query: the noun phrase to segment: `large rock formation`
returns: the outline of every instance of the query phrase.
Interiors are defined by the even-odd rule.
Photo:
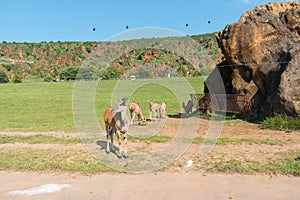
[[[252,100],[261,119],[276,113],[299,117],[300,115],[300,2],[280,3],[276,2],[260,6],[243,14],[239,21],[235,23],[227,25],[225,29],[219,32],[217,36],[218,43],[224,55],[225,59],[218,67],[224,82],[226,93],[241,94],[247,95]],[[213,74],[207,80],[213,79]]]

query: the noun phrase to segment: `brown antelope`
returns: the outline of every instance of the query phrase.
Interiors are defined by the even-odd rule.
[[[160,105],[152,101],[149,101],[148,99],[148,101],[150,108],[150,119],[152,122],[152,117],[158,118],[159,117],[160,109]]]
[[[135,115],[139,116],[138,117],[138,124],[141,124],[141,122],[144,126],[146,123],[146,119],[143,114],[142,111],[142,110],[139,104],[134,102],[131,102],[130,105],[129,111],[130,109],[131,124],[135,123],[134,122]]]
[[[182,104],[183,109],[184,107],[185,114],[188,118],[192,113],[192,109],[194,105],[193,106],[193,102],[194,101],[190,100],[189,101],[185,103],[184,101]]]
[[[162,102],[158,105],[160,106],[159,111],[160,118],[165,118],[166,104],[163,102]]]
[[[126,150],[127,142],[127,130],[128,132],[130,122],[128,117],[127,110],[127,106],[126,102],[128,98],[125,97],[121,99],[123,100],[119,100],[116,106],[107,108],[105,112],[104,113],[104,119],[106,130],[107,144],[106,148],[106,152],[109,153],[111,149],[114,151],[113,138],[114,132],[117,136],[119,145],[119,152],[118,156],[122,156],[127,157],[127,148]],[[124,138],[123,145],[124,149],[123,150],[122,145],[121,135],[122,133]],[[110,141],[111,143],[111,148],[110,147]]]

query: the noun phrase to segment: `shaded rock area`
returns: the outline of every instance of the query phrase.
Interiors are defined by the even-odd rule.
[[[214,85],[213,83],[218,70],[220,72],[224,83],[226,93],[245,95],[251,100],[260,119],[277,114],[284,114],[289,116],[300,117],[300,18],[300,2],[291,2],[283,3],[275,2],[259,6],[250,11],[244,13],[238,22],[226,26],[224,30],[220,31],[217,35],[218,44],[221,49],[225,59],[207,79],[206,84],[205,92],[212,92]]]

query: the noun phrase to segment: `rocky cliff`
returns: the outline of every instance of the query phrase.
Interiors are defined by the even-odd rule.
[[[224,82],[226,93],[241,94],[247,95],[252,100],[258,114],[261,119],[276,113],[299,117],[300,115],[300,2],[294,2],[280,3],[276,2],[257,7],[250,11],[244,13],[238,22],[227,25],[224,30],[220,31],[217,35],[218,44],[224,54],[225,60],[218,67]],[[207,82],[214,77],[213,73]]]

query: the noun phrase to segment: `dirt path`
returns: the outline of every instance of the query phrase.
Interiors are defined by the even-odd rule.
[[[253,160],[263,164],[283,153],[300,149],[300,132],[291,132],[267,130],[260,129],[257,125],[238,120],[228,121],[224,124],[220,138],[225,138],[248,141],[269,139],[280,144],[253,144],[249,143],[216,145],[204,160],[199,160],[199,152],[200,144],[192,144],[184,154],[170,166],[162,172],[145,174],[103,173],[90,176],[84,175],[78,173],[48,172],[39,173],[35,172],[0,171],[0,199],[20,199],[25,200],[46,199],[127,199],[138,200],[181,199],[257,199],[273,200],[280,199],[298,199],[300,195],[300,177],[286,176],[274,176],[258,174],[254,175],[214,173],[208,173],[204,168],[217,162],[221,165],[230,159],[245,161]],[[8,150],[13,149],[18,151],[23,149],[50,150],[56,149],[85,150],[84,144],[72,144],[68,145],[58,144],[45,144],[9,143],[0,145],[0,150]],[[41,186],[46,184],[68,184],[61,191],[45,194],[38,194],[30,196],[18,195],[12,195],[19,192]],[[139,152],[160,149],[167,143],[136,142],[132,141],[129,145],[129,150]],[[173,136],[178,129],[179,118],[168,118],[159,135]],[[77,133],[52,132],[40,133],[0,132],[0,135],[30,135],[43,134],[58,137],[77,137]],[[204,137],[209,126],[209,120],[200,119],[200,126],[195,137]],[[195,161],[191,167],[186,167],[187,161],[191,160]],[[150,127],[136,127],[139,132]],[[56,188],[56,185],[49,185]]]
[[[300,178],[283,176],[262,176],[211,174],[204,175],[199,173],[167,173],[169,172],[133,175],[131,174],[100,174],[92,176],[86,176],[78,174],[54,174],[30,172],[17,172],[1,171],[0,174],[1,185],[0,190],[0,199],[4,200],[9,199],[33,200],[38,199],[50,200],[55,199],[78,199],[82,200],[87,199],[118,199],[144,200],[177,199],[186,200],[195,199],[203,199],[207,200],[212,199],[216,200],[237,199],[249,200],[258,199],[270,200],[285,199],[297,199],[300,195]],[[36,194],[31,196],[19,195],[13,195],[18,191],[37,187],[46,184],[68,184],[68,187],[64,188],[60,191],[46,194]]]

